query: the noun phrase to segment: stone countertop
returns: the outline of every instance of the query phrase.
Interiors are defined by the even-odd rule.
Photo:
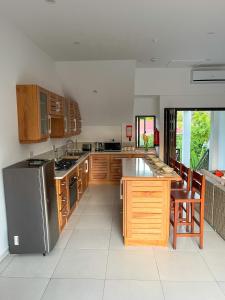
[[[143,158],[134,158],[128,159],[130,158],[125,158],[123,159],[122,160],[122,177],[125,178],[130,178],[134,179],[138,177],[139,178],[146,178],[144,179],[151,178],[163,178],[171,180],[180,180],[180,178],[174,170],[172,173],[166,173],[161,170],[161,169],[157,168],[152,164],[150,162]]]
[[[154,155],[155,153],[155,151],[153,150],[147,151],[139,150],[129,151],[125,151],[121,150],[123,151],[101,151],[97,152],[93,151],[89,153],[91,154],[95,154],[99,155],[103,154],[104,155],[108,154],[121,155],[137,154],[141,154],[148,155],[153,153]]]
[[[137,150],[133,151],[111,151],[107,152],[101,151],[103,152],[99,152],[91,151],[93,152],[88,152],[80,157],[77,161],[76,164],[69,169],[64,171],[55,171],[55,179],[59,180],[62,179],[67,176],[71,172],[81,163],[91,155],[108,155],[106,154],[115,155],[120,155],[139,154],[143,154],[148,155],[152,153],[152,151],[148,151],[148,152],[140,150]],[[68,155],[68,158],[73,158],[72,156],[70,157]]]

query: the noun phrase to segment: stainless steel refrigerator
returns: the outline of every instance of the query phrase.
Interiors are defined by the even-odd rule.
[[[17,254],[28,253],[40,253],[45,254],[50,252],[54,248],[59,236],[57,201],[54,177],[54,161],[31,159],[32,160],[23,161],[3,169],[3,174],[5,197],[8,230],[9,252],[12,253]]]

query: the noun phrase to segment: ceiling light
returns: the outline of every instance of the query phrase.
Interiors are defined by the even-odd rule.
[[[156,62],[160,60],[160,57],[152,57],[151,60],[152,62]]]
[[[212,31],[207,33],[209,35],[215,35],[216,33]]]
[[[75,41],[74,44],[75,45],[80,45],[80,42],[79,41]]]
[[[99,92],[96,90],[91,91],[96,94]]]
[[[56,3],[56,0],[45,0],[47,3],[54,4]]]

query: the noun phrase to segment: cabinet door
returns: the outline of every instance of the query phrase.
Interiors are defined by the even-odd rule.
[[[66,98],[64,98],[64,136],[67,137],[71,136],[73,133],[71,129],[70,114],[70,100]]]
[[[44,138],[48,136],[49,129],[48,124],[48,93],[44,90],[40,88],[39,91],[40,110],[40,125],[41,137]]]
[[[122,159],[121,155],[111,155],[110,160],[110,180],[115,181],[119,181],[121,179],[122,175],[122,163],[121,159]]]
[[[73,101],[71,100],[70,99],[69,112],[69,126],[71,134],[74,135],[76,134],[76,118],[75,105]]]
[[[98,181],[105,181],[109,180],[109,156],[107,155],[92,155],[91,158],[91,180]]]
[[[49,93],[49,99],[48,106],[49,114],[55,116],[63,116],[64,114],[64,98],[54,93],[50,92]]]

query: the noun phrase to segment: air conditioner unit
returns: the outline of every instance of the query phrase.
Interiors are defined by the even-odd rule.
[[[191,82],[194,83],[221,83],[225,82],[225,69],[205,69],[207,70],[201,69],[197,70],[192,70],[191,73]]]

